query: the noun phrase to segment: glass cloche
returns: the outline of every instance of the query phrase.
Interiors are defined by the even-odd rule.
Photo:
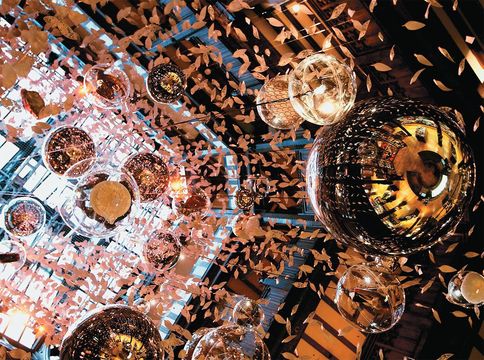
[[[392,98],[373,98],[357,104],[343,121],[332,126],[325,127],[313,144],[306,164],[306,179],[308,196],[317,217],[337,240],[354,247],[367,254],[402,255],[416,252],[428,248],[451,233],[466,211],[474,190],[475,168],[473,154],[462,133],[448,115],[437,108],[411,99]]]
[[[258,113],[262,120],[270,126],[276,129],[287,130],[297,128],[303,120],[294,109],[288,97],[288,87],[289,75],[277,75],[265,83],[259,91],[256,101]]]
[[[373,270],[366,266],[362,265],[356,265],[349,268],[338,281],[335,299],[335,302],[340,313],[349,323],[361,331],[368,333],[377,333],[386,331],[393,327],[400,319],[403,314],[405,307],[405,293],[403,288],[397,279],[393,275]]]
[[[111,164],[104,159],[100,159],[94,164],[88,173],[83,176],[75,185],[73,191],[69,194],[59,210],[60,214],[67,225],[82,235],[90,237],[108,237],[114,235],[123,228],[133,223],[140,206],[140,197],[138,187],[132,176],[120,170],[115,164]],[[76,171],[76,166],[84,166],[80,162],[68,171]],[[86,162],[92,162],[92,159],[87,159]]]
[[[353,105],[355,100],[357,87],[354,73],[346,64],[327,54],[318,53],[308,57],[299,63],[297,67],[289,74],[289,96],[294,110],[304,119],[309,122],[319,125],[329,125],[340,121]]]
[[[88,69],[84,77],[84,86],[87,96],[88,101],[99,108],[106,109],[116,109],[125,103],[130,95],[131,89],[130,81],[127,75],[120,66],[107,64],[98,64]]]
[[[475,306],[480,306],[484,305],[484,276],[474,271],[460,271],[452,277],[448,284],[448,288],[447,299],[452,303],[464,307],[471,308]]]
[[[222,326],[214,329],[205,334],[199,341],[193,352],[192,360],[203,360],[207,359],[216,360],[270,360],[270,354],[266,345],[255,329],[232,324]]]

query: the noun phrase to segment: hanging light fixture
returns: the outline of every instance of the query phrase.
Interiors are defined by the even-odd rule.
[[[273,128],[283,130],[288,130],[297,128],[303,120],[294,109],[288,97],[288,75],[278,75],[266,82],[259,91],[256,101],[258,113],[263,121]]]
[[[127,75],[119,66],[106,64],[99,64],[89,68],[84,77],[84,90],[87,95],[87,99],[94,105],[103,109],[114,109],[118,108],[125,103],[129,96],[131,91],[131,86],[130,81]]]
[[[9,201],[4,207],[2,211],[2,225],[6,232],[12,236],[21,238],[35,235],[44,227],[46,219],[46,212],[44,207],[37,199],[30,197],[16,197]]]
[[[146,82],[146,86],[148,93],[152,100],[158,103],[172,103],[181,98],[186,87],[186,78],[182,70],[175,65],[170,63],[171,64],[161,64],[152,68],[149,73]]]
[[[331,56],[319,53],[310,56],[299,63],[297,67],[289,74],[289,96],[295,111],[305,120],[318,125],[329,125],[340,121],[353,105],[355,100],[357,87],[354,72],[345,64]]]
[[[89,134],[81,128],[72,126],[62,126],[52,130],[48,135],[44,141],[42,149],[42,156],[45,166],[54,173],[70,178],[76,178],[82,176],[92,166],[93,162],[83,161],[89,159],[94,159],[96,155],[95,145],[93,140]],[[75,170],[71,167],[82,162],[82,166],[77,166]],[[68,177],[65,173],[71,168]]]
[[[403,314],[405,307],[405,293],[403,288],[396,277],[388,273],[380,272],[363,265],[356,265],[349,268],[338,281],[335,300],[338,310],[345,319],[353,326],[359,330],[366,333],[378,333],[386,331],[393,327],[400,319]]]
[[[169,181],[168,167],[161,157],[154,154],[145,152],[133,155],[127,159],[123,167],[123,170],[129,173],[135,180],[139,189],[141,201],[152,201],[161,197],[165,192],[168,187]]]

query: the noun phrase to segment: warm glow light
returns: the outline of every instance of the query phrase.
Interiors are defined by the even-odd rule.
[[[83,85],[81,85],[78,90],[78,94],[81,96],[86,96],[89,92],[89,90],[87,86]]]
[[[27,313],[17,309],[12,309],[7,312],[9,319],[9,324],[17,327],[18,328],[24,328],[27,324],[30,317],[31,316]]]
[[[335,112],[336,111],[336,107],[334,102],[330,100],[326,101],[323,102],[323,103],[319,105],[318,110],[323,113],[327,114],[331,114]]]
[[[297,14],[301,9],[301,6],[300,5],[296,3],[292,8],[293,12]]]

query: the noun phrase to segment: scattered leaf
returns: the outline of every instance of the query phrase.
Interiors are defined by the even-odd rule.
[[[433,81],[436,85],[440,89],[443,91],[448,92],[452,91],[452,89],[447,87],[447,86],[443,84],[440,80],[433,79]]]
[[[392,70],[392,68],[387,65],[383,63],[375,63],[370,66],[372,66],[378,71],[382,72],[386,72]]]
[[[402,25],[402,26],[409,30],[413,31],[421,29],[426,26],[425,24],[417,21],[409,21]]]

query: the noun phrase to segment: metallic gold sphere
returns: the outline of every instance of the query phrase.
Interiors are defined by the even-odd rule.
[[[88,313],[72,325],[64,337],[61,345],[60,360],[96,360],[100,359],[121,360],[145,360],[149,359],[156,360],[164,359],[164,353],[162,347],[162,339],[159,331],[148,317],[138,311],[124,305],[111,305],[100,308]]]
[[[323,130],[314,143],[309,155],[306,167],[306,179],[308,195],[316,215],[326,228],[338,240],[369,254],[403,255],[426,249],[450,234],[461,219],[472,197],[475,178],[475,166],[472,150],[465,140],[464,135],[447,115],[436,107],[409,99],[387,98],[375,98],[357,104],[343,121]]]

